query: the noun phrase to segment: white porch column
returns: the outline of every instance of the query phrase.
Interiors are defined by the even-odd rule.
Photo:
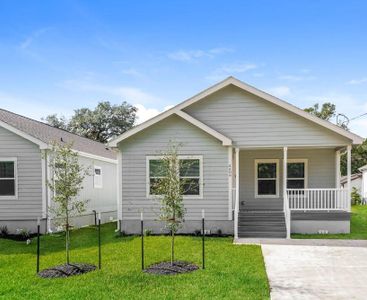
[[[353,146],[349,145],[347,147],[347,192],[348,194],[347,199],[348,203],[347,204],[348,210],[350,213],[351,209],[351,151],[352,147]]]
[[[235,151],[235,159],[236,167],[235,165],[236,173],[235,172],[236,180],[236,193],[234,217],[234,236],[236,240],[238,237],[238,223],[239,205],[239,176],[239,155],[240,151],[239,148],[236,148]]]
[[[287,239],[291,238],[290,237],[290,216],[288,199],[287,194],[287,171],[288,149],[287,147],[283,147],[283,198],[284,212],[286,224],[287,235]]]
[[[233,195],[232,191],[233,187],[232,172],[233,172],[232,167],[233,169],[233,149],[232,147],[228,147],[228,220],[232,220],[233,209],[232,205],[233,203],[233,198],[232,200]]]
[[[341,177],[340,168],[340,161],[341,155],[340,150],[337,150],[335,153],[335,188],[339,189],[341,185],[340,182]]]

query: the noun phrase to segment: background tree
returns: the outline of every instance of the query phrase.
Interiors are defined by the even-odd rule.
[[[357,145],[352,147],[352,174],[357,173],[359,168],[367,164],[367,138],[362,145]],[[314,104],[314,106],[304,109],[306,111],[310,113],[315,115],[320,118],[328,121],[333,118],[336,114],[336,106],[329,102],[323,103],[321,109],[319,108],[319,104]],[[341,157],[341,173],[344,177],[347,173],[347,156],[344,152]],[[337,124],[337,125],[347,130],[348,130],[347,124],[343,123]]]
[[[94,110],[87,108],[83,108],[74,110],[74,114],[68,121],[64,116],[58,117],[56,113],[48,116],[43,119],[50,125],[58,128],[67,130],[73,133],[104,143],[113,137],[121,134],[130,129],[134,124],[136,120],[136,114],[137,108],[125,102],[120,105],[112,105],[109,101],[99,102],[97,106]]]
[[[185,208],[184,210],[183,200],[184,188],[185,184],[180,177],[179,167],[180,169],[180,163],[178,155],[178,150],[181,144],[170,143],[166,152],[162,153],[162,159],[158,160],[153,160],[156,166],[150,166],[156,168],[156,172],[160,175],[161,178],[155,182],[151,183],[151,187],[155,195],[160,195],[156,197],[160,202],[160,209],[159,220],[164,222],[166,228],[170,230],[171,234],[171,265],[173,265],[175,252],[174,249],[175,235],[181,226],[184,220]]]
[[[314,104],[312,107],[306,108],[304,110],[320,118],[328,121],[336,115],[335,110],[336,112],[336,106],[333,104],[329,102],[327,102],[322,104],[321,108],[320,108],[318,103]]]
[[[85,211],[88,200],[83,200],[78,197],[79,192],[83,189],[82,184],[85,176],[89,175],[89,168],[85,168],[79,164],[78,154],[71,149],[71,144],[62,145],[55,143],[54,144],[50,153],[50,161],[49,165],[52,171],[52,179],[48,183],[49,188],[53,191],[53,204],[51,211],[55,218],[55,222],[57,226],[61,226],[65,232],[66,258],[67,265],[70,263],[70,238],[71,218],[79,215]]]

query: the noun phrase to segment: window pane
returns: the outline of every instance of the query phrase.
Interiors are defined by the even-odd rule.
[[[258,178],[276,178],[276,163],[259,163],[258,166]]]
[[[101,169],[96,168],[95,171],[95,175],[101,175]]]
[[[199,159],[184,159],[180,160],[180,176],[185,177],[199,177],[200,175],[200,163]]]
[[[303,178],[302,180],[287,180],[287,188],[294,189],[301,189],[305,188],[304,182]]]
[[[162,178],[151,178],[150,181],[150,195],[159,195],[158,189],[159,187],[160,181],[161,183]]]
[[[0,162],[0,178],[14,178],[14,162],[7,161],[4,161]]]
[[[15,194],[15,180],[0,180],[0,196],[14,196]]]
[[[304,178],[304,163],[302,162],[298,163],[288,163],[287,167],[288,177],[289,178]]]
[[[181,182],[183,193],[183,195],[200,195],[200,180],[197,178],[183,178],[182,180],[181,178]]]
[[[166,173],[165,162],[162,160],[155,159],[149,161],[149,173],[150,177],[164,177]]]
[[[262,179],[258,180],[258,195],[276,195],[276,180],[260,180]]]

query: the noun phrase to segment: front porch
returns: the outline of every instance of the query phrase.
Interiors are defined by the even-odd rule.
[[[253,149],[230,149],[229,154],[231,171],[229,183],[232,191],[230,197],[234,222],[234,232],[235,238],[290,238],[291,232],[308,233],[349,233],[350,199],[351,153],[351,146],[334,148],[306,148],[286,147]],[[345,189],[340,188],[340,156],[344,150],[347,154],[348,183]]]

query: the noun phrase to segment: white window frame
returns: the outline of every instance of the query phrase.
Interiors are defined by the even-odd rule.
[[[287,166],[288,168],[288,163],[304,163],[304,178],[289,178],[288,175],[288,171],[287,174],[287,183],[289,179],[290,180],[299,180],[303,179],[304,181],[304,189],[308,188],[308,159],[298,158],[300,159],[295,158],[293,159],[288,159],[287,162]],[[286,182],[286,186],[288,190],[288,185]]]
[[[255,177],[254,175],[255,181],[255,198],[279,198],[279,159],[255,159],[255,171],[254,169]],[[265,179],[267,178],[258,178],[258,164],[260,164],[261,163],[275,163],[276,165],[276,178],[271,178]],[[259,195],[258,192],[258,181],[259,179],[262,180],[276,180],[276,186],[275,184],[276,190],[276,194],[272,195]]]
[[[95,165],[94,164],[93,173],[93,184],[94,188],[98,189],[102,189],[103,187],[103,172],[102,167]],[[100,179],[101,184],[96,184],[96,180],[95,179],[97,176],[101,178]],[[100,175],[96,175],[95,170],[100,170]]]
[[[13,195],[0,195],[0,200],[17,200],[18,198],[18,177],[17,162],[17,158],[15,157],[0,157],[0,162],[13,162],[14,164],[14,178],[10,179],[11,178],[0,178],[2,180],[12,180],[16,181],[14,183],[15,194]]]
[[[203,156],[201,155],[179,155],[178,158],[179,160],[190,159],[198,159],[199,161],[199,195],[183,195],[183,199],[203,199],[203,186],[204,188],[203,181]],[[150,163],[149,165],[150,160],[158,160],[163,159],[163,156],[162,156],[156,155],[158,156],[146,156],[146,197],[151,199],[157,197],[161,197],[158,195],[151,195],[150,192]],[[192,178],[194,177],[189,177]]]

